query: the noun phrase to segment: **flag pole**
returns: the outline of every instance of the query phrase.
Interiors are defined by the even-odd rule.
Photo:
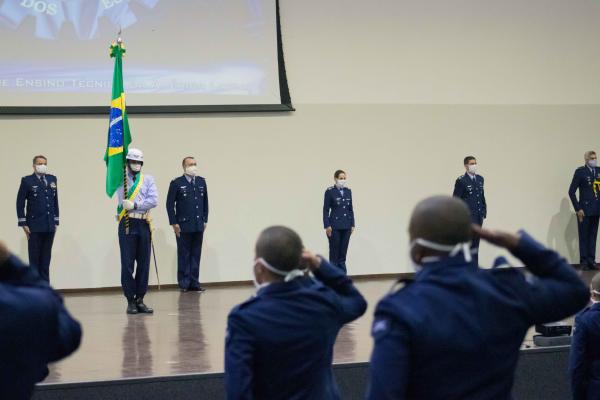
[[[123,156],[123,182],[124,196],[124,200],[128,198],[128,193],[127,170],[127,161],[124,147]],[[128,213],[127,209],[124,216],[125,220],[125,234],[128,235],[129,233],[129,225],[130,223]],[[121,35],[122,31],[120,27],[117,36],[117,44],[119,48],[119,52],[122,48],[122,43],[123,41]],[[121,57],[122,59],[122,53],[120,53]]]

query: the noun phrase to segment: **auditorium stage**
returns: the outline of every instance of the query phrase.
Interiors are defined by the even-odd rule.
[[[252,285],[212,286],[203,294],[192,292],[182,293],[175,289],[152,290],[146,297],[147,303],[155,309],[154,315],[125,315],[126,301],[119,292],[100,292],[81,294],[65,294],[65,302],[72,314],[82,323],[84,333],[81,347],[73,356],[50,366],[50,374],[39,389],[48,388],[70,387],[72,383],[99,381],[103,382],[152,377],[164,378],[190,374],[219,374],[223,372],[224,337],[227,314],[232,307],[250,297],[254,292]],[[334,364],[350,366],[368,362],[372,346],[370,331],[374,306],[393,284],[393,278],[356,279],[356,285],[368,300],[369,307],[365,315],[356,321],[344,327],[340,333],[334,350]],[[533,346],[530,330],[522,349],[529,349]],[[588,283],[594,273],[584,272],[583,277]],[[38,396],[44,393],[39,390],[35,398],[51,398]]]

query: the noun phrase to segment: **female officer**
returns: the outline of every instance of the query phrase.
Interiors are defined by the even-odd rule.
[[[346,187],[346,173],[342,170],[337,170],[334,175],[335,185],[327,189],[324,196],[323,215],[323,223],[329,242],[329,262],[346,272],[346,258],[350,237],[355,228],[355,223],[352,200],[352,194],[350,189]]]

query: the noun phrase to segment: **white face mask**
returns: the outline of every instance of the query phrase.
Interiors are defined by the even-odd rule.
[[[471,242],[459,243],[455,245],[446,245],[426,240],[421,238],[417,238],[410,243],[409,250],[410,248],[409,254],[412,253],[412,248],[417,244],[423,247],[442,252],[448,252],[448,256],[452,257],[455,256],[462,251],[466,262],[470,263],[472,259],[470,248]],[[413,269],[418,273],[422,268],[423,263],[439,261],[443,257],[435,256],[425,257],[421,259],[421,263],[418,263],[410,256]]]
[[[134,172],[138,172],[141,171],[142,165],[140,164],[136,164],[130,163],[132,164],[129,164],[130,169]]]
[[[472,165],[468,165],[468,172],[472,174],[476,174],[477,170],[477,164],[470,164]]]
[[[185,168],[185,174],[189,176],[194,177],[197,175],[197,166],[193,165],[192,165]]]
[[[597,159],[590,159],[592,160],[588,160],[588,166],[592,168],[595,168],[597,165]]]
[[[273,273],[284,277],[284,282],[288,282],[293,280],[299,277],[305,276],[305,271],[301,269],[297,268],[290,271],[285,271],[275,268],[262,258],[255,259],[255,263],[261,264],[261,265],[268,270]],[[269,285],[269,282],[262,283],[258,283],[255,274],[254,275],[253,283],[256,289],[258,290]]]
[[[336,179],[336,184],[338,188],[344,188],[346,185],[346,179],[338,179],[337,181]]]
[[[47,165],[42,164],[39,164],[35,165],[35,170],[37,174],[43,175],[47,173]]]

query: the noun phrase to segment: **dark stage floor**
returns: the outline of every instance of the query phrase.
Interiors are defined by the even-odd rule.
[[[182,293],[174,289],[154,291],[147,295],[147,303],[155,309],[155,315],[125,315],[126,301],[120,293],[67,294],[64,301],[73,314],[83,324],[84,334],[81,348],[72,356],[50,367],[50,374],[44,383],[62,383],[195,373],[222,372],[225,327],[227,314],[232,307],[250,297],[255,292],[251,286],[233,286],[229,287],[213,287],[202,294],[192,292]],[[372,344],[370,333],[373,309],[378,300],[388,291],[394,281],[388,279],[358,280],[357,285],[369,302],[369,308],[363,317],[344,328],[339,335],[335,349],[334,363],[363,362],[369,359]],[[524,345],[532,346],[530,331]],[[589,281],[593,273],[586,272],[583,277]]]

